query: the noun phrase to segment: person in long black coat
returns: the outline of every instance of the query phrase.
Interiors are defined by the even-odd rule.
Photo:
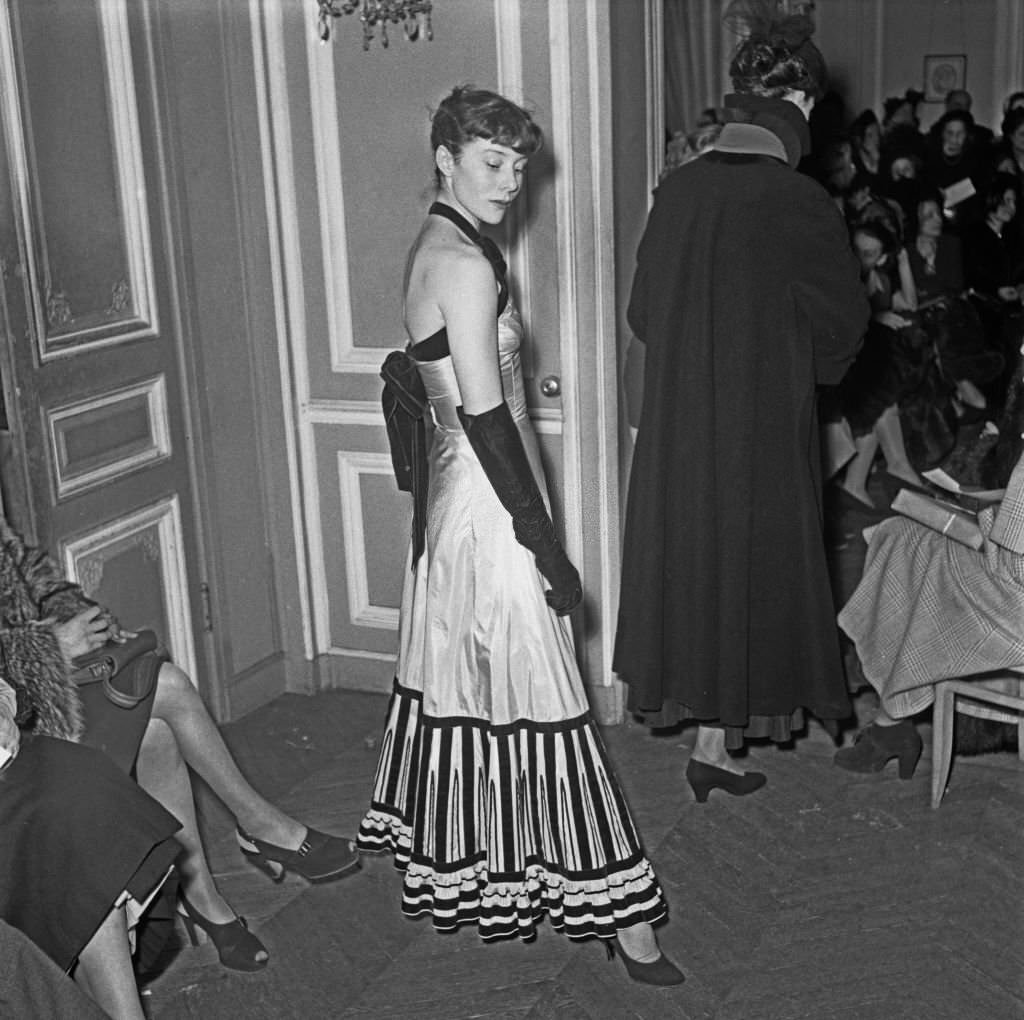
[[[657,726],[692,718],[702,723],[687,775],[700,801],[716,786],[739,794],[764,783],[760,773],[742,773],[725,749],[740,747],[745,735],[787,740],[804,707],[825,720],[846,717],[849,707],[825,556],[816,384],[837,384],[856,352],[870,314],[844,225],[835,205],[819,183],[793,170],[809,142],[806,114],[818,85],[799,56],[781,41],[751,39],[740,48],[731,69],[737,94],[725,98],[734,121],[725,125],[714,150],[680,168],[661,183],[642,239],[628,312],[629,324],[646,348],[643,405],[630,479],[614,669],[630,685],[629,708]],[[768,75],[782,88],[765,89]]]

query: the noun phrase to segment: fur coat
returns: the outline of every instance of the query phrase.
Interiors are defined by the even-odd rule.
[[[17,722],[28,732],[76,741],[81,737],[85,724],[76,685],[69,677],[69,664],[64,658],[53,625],[65,622],[95,604],[87,598],[79,586],[66,580],[55,561],[43,551],[29,546],[4,522],[0,522],[0,669],[5,680],[15,689],[18,701]]]

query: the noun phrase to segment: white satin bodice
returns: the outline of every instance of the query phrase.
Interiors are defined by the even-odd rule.
[[[511,299],[497,321],[499,365],[504,398],[515,419],[525,419],[528,413],[522,373],[520,352],[523,335],[522,321]],[[450,354],[435,361],[417,361],[417,366],[429,399],[435,424],[442,429],[462,431],[456,409],[462,405],[462,399]]]

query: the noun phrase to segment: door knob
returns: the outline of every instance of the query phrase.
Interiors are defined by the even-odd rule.
[[[561,387],[560,378],[555,375],[550,375],[543,378],[541,382],[540,387],[542,394],[547,397],[556,397],[560,395],[561,391]]]

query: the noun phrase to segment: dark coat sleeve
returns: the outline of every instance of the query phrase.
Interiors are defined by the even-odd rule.
[[[792,286],[799,313],[806,322],[812,341],[816,383],[830,386],[839,382],[858,351],[870,316],[870,309],[860,277],[859,270],[842,217],[826,193],[815,185],[815,191],[809,193],[797,216],[800,227],[794,238],[798,276]]]

